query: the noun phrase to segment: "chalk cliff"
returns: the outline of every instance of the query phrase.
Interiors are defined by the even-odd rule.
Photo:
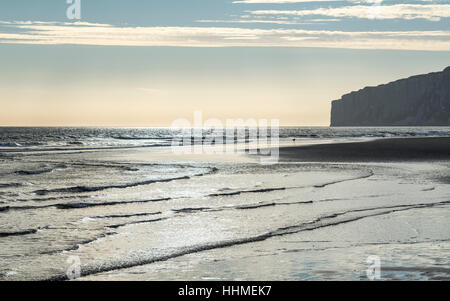
[[[415,76],[375,87],[367,87],[361,90],[344,95],[341,99],[332,102],[331,121],[331,126],[450,126],[450,67],[447,67],[444,71]]]

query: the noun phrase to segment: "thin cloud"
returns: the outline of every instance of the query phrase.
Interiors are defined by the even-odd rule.
[[[403,19],[407,20],[418,19],[425,19],[431,21],[438,21],[442,18],[450,18],[450,5],[446,4],[431,4],[427,5],[417,4],[396,4],[394,5],[383,5],[379,6],[365,5],[346,6],[333,8],[320,8],[308,10],[257,10],[248,12],[254,15],[277,15],[300,16],[323,16],[339,18],[349,18],[370,19],[374,18],[374,13],[377,19]]]
[[[159,46],[186,47],[313,47],[363,49],[384,49],[446,51],[450,51],[450,31],[383,31],[355,32],[316,30],[286,29],[259,29],[228,27],[119,27],[110,25],[62,23],[52,23],[32,22],[25,24],[9,24],[0,26],[0,44],[22,44],[55,45],[66,44],[81,45],[122,46],[140,46],[144,47]],[[1,31],[4,26],[14,30]]]
[[[311,24],[314,22],[300,22],[296,21],[278,20],[273,20],[253,19],[243,19],[239,20],[198,20],[195,22],[202,23],[222,23],[253,24],[273,24],[290,25],[294,25]],[[323,19],[321,20],[325,21],[328,19]],[[334,19],[329,19],[332,20]],[[310,21],[312,20],[307,20]]]

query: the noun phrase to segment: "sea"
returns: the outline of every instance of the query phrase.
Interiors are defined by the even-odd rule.
[[[373,262],[379,263],[380,280],[433,280],[450,279],[450,183],[440,180],[450,175],[450,162],[363,162],[317,162],[301,163],[280,161],[270,165],[261,164],[258,156],[240,152],[229,154],[173,153],[172,142],[183,134],[180,130],[168,128],[78,128],[0,127],[0,280],[316,280],[372,280]],[[450,137],[450,127],[346,128],[314,127],[283,127],[278,130],[280,147],[328,143],[368,141],[374,139],[424,137]],[[247,136],[242,140],[235,140],[236,145],[246,149],[253,137]],[[205,131],[204,136],[192,141],[202,141],[214,133]]]

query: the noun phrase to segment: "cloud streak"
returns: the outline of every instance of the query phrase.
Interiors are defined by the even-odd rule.
[[[18,22],[12,23],[4,22],[0,27],[0,44],[22,44],[55,45],[65,44],[76,45],[123,46],[140,46],[144,47],[161,46],[184,47],[310,47],[360,49],[386,49],[409,50],[450,51],[450,31],[443,30],[435,31],[373,31],[365,32],[291,29],[256,29],[232,27],[119,27],[106,24],[42,22]],[[9,30],[1,30],[5,26]]]
[[[314,24],[318,23],[319,22],[332,22],[341,21],[338,19],[309,19],[306,21],[299,22],[299,21],[280,20],[276,20],[270,19],[272,20],[258,19],[241,19],[237,20],[235,19],[233,20],[198,20],[195,22],[202,23],[227,23],[250,24],[272,24],[291,25]]]
[[[450,18],[450,5],[446,4],[432,4],[428,5],[414,4],[396,4],[394,5],[383,5],[379,6],[363,5],[346,6],[331,8],[320,8],[308,10],[256,10],[248,12],[254,15],[273,15],[296,16],[314,16],[318,15],[323,16],[339,18],[349,18],[372,19],[375,13],[377,19],[403,19],[407,20],[420,19],[425,19],[431,21],[438,21],[442,18]]]

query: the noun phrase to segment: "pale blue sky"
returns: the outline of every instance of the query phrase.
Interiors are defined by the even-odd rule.
[[[4,108],[0,113],[0,125],[68,125],[167,126],[176,118],[191,118],[193,110],[202,110],[207,118],[279,118],[282,125],[328,125],[331,101],[350,91],[416,74],[441,70],[450,65],[450,1],[383,1],[379,7],[365,1],[318,1],[290,3],[234,3],[228,0],[162,0],[155,1],[81,0],[81,20],[67,20],[65,0],[2,0],[0,5],[0,102]],[[291,0],[250,0],[246,2],[296,2]]]

